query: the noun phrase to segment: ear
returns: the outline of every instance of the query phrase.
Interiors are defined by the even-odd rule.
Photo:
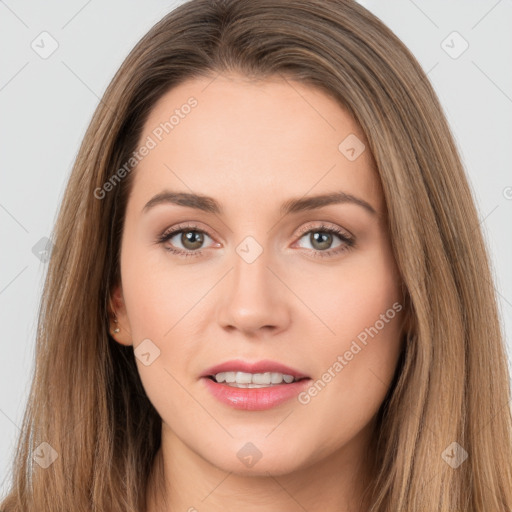
[[[123,345],[129,346],[133,344],[130,325],[129,323],[123,296],[121,285],[115,285],[111,291],[109,305],[109,321],[110,319],[109,332],[110,336],[117,342]]]

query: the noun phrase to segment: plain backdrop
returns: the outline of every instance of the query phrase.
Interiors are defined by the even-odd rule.
[[[0,0],[0,39],[3,50],[0,56],[0,124],[1,156],[0,223],[2,246],[0,254],[0,309],[2,333],[0,363],[0,497],[7,486],[15,441],[19,433],[33,370],[36,321],[46,262],[41,253],[52,228],[57,210],[81,140],[94,110],[113,75],[135,43],[163,16],[181,2],[117,0],[73,0],[65,2],[25,0]],[[413,1],[409,0],[360,0],[362,4],[384,21],[412,51],[428,75],[441,101],[463,159],[477,202],[482,227],[492,256],[496,289],[510,356],[512,352],[512,189],[511,155],[512,115],[512,2],[508,0]]]

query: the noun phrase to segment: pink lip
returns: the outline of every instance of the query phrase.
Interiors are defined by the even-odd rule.
[[[240,371],[250,373],[258,373],[273,372],[291,375],[298,379],[301,378],[307,378],[308,376],[295,369],[274,361],[268,360],[263,360],[252,363],[239,360],[230,360],[207,369],[200,377],[207,377],[212,376],[218,373],[232,371]]]
[[[288,384],[281,384],[263,388],[238,388],[230,386],[224,383],[218,383],[207,377],[201,379],[205,384],[209,392],[221,402],[237,409],[256,411],[266,410],[279,405],[291,399],[296,396],[308,386],[311,380],[308,378]]]
[[[309,385],[311,379],[306,375],[295,369],[274,361],[266,360],[251,363],[240,360],[231,360],[210,368],[201,375],[203,382],[210,393],[221,402],[237,409],[257,411],[266,410],[279,405],[296,396]],[[276,372],[291,375],[300,380],[289,384],[283,384],[259,388],[236,388],[224,383],[218,383],[210,377],[218,373],[229,371],[240,371],[250,373]]]

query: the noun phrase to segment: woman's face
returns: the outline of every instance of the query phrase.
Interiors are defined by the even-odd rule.
[[[127,207],[121,250],[121,285],[114,294],[120,330],[116,341],[134,346],[139,373],[147,395],[163,420],[163,444],[178,452],[199,455],[202,460],[226,471],[264,475],[289,473],[336,454],[356,457],[370,434],[372,422],[392,380],[400,350],[403,312],[399,278],[385,225],[385,207],[381,187],[364,134],[351,117],[334,100],[314,88],[280,79],[252,82],[238,75],[220,76],[214,79],[193,79],[171,90],[153,107],[138,145],[139,161]],[[208,376],[219,372],[232,381],[240,370],[239,381],[264,386],[249,388],[215,382]],[[287,384],[281,374],[308,378]],[[228,367],[211,369],[228,361]]]

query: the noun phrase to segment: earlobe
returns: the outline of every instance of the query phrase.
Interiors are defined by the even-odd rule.
[[[122,292],[120,285],[116,285],[110,293],[108,310],[109,324],[109,334],[114,340],[123,345],[129,346],[133,344],[131,333]]]

